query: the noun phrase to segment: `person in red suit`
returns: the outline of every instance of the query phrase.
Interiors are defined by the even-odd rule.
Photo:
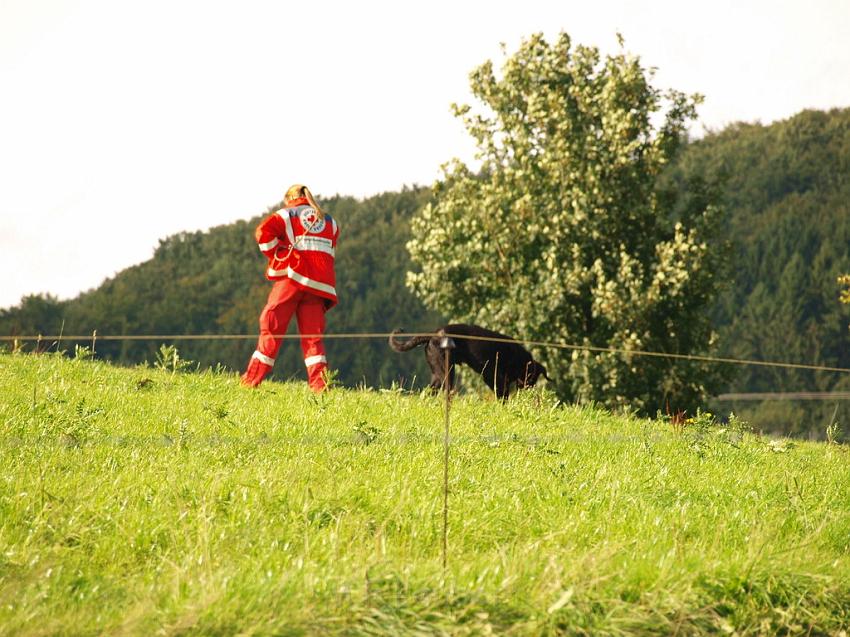
[[[241,379],[243,386],[256,387],[271,370],[292,316],[296,316],[309,386],[318,393],[325,389],[328,365],[321,336],[325,329],[325,312],[337,304],[335,285],[334,260],[339,231],[336,220],[322,210],[307,187],[296,183],[286,193],[283,208],[264,219],[256,229],[255,236],[260,250],[268,259],[266,275],[274,284],[259,319],[260,334],[257,346]]]

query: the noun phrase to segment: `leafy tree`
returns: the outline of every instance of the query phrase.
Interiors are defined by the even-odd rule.
[[[444,178],[434,186],[436,200],[413,219],[409,253],[422,270],[408,273],[408,285],[426,304],[455,319],[470,320],[532,340],[552,340],[596,347],[686,353],[706,351],[713,339],[706,309],[717,289],[721,255],[708,247],[719,221],[716,190],[697,177],[662,191],[658,177],[680,148],[700,98],[672,91],[663,94],[649,83],[652,76],[636,57],[622,53],[602,59],[596,47],[574,46],[563,33],[552,46],[536,34],[504,61],[501,77],[497,77],[489,60],[470,75],[472,93],[485,107],[477,112],[467,105],[453,107],[477,143],[481,168],[477,173],[456,159],[444,167]],[[546,349],[539,351],[563,399],[600,401],[612,406],[630,405],[643,410],[694,408],[719,381],[718,370],[696,363],[610,352]]]
[[[18,307],[10,309],[0,309],[0,325],[5,335],[14,336],[19,335],[56,334],[60,332],[62,325],[62,320],[60,316],[64,306],[64,302],[58,300],[55,296],[47,294],[24,295]]]

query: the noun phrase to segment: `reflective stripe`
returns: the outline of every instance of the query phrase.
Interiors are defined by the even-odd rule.
[[[334,287],[327,284],[316,281],[297,273],[289,266],[286,271],[287,275],[293,280],[311,288],[331,294],[336,296],[336,292]]]
[[[319,237],[313,237],[306,235],[299,235],[296,239],[296,249],[300,251],[316,251],[325,253],[335,257],[335,250],[330,239]]]
[[[274,238],[273,240],[266,243],[259,243],[258,245],[260,250],[264,252],[269,250],[273,248],[279,244],[279,238]]]
[[[328,293],[336,297],[336,292],[334,287],[308,278],[293,271],[292,268],[288,267],[284,270],[276,270],[272,268],[268,268],[267,273],[268,277],[278,277],[287,276],[293,280],[307,287]]]
[[[289,209],[284,209],[277,213],[283,220],[285,224],[285,229],[287,237],[291,246],[295,242],[291,219],[289,213]]]
[[[327,363],[326,355],[314,355],[304,359],[305,365],[306,367],[310,367],[317,364],[322,363]]]
[[[274,366],[275,359],[269,357],[265,355],[258,351],[255,351],[252,356],[252,358],[256,359],[270,366]]]

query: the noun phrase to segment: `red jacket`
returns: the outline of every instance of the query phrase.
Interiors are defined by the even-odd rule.
[[[289,279],[297,287],[329,300],[329,308],[337,304],[335,285],[334,258],[339,232],[338,223],[327,213],[321,220],[304,197],[287,202],[287,207],[267,217],[256,229],[255,236],[261,251],[269,260],[266,276],[271,280]]]

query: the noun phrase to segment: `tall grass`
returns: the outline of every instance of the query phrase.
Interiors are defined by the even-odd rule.
[[[714,424],[705,416],[674,430],[668,423],[616,416],[593,408],[560,405],[544,391],[527,392],[504,404],[474,396],[457,398],[452,407],[448,569],[441,569],[442,479],[442,403],[438,397],[400,392],[338,389],[316,398],[300,383],[268,383],[253,391],[240,388],[235,374],[112,367],[94,360],[0,354],[0,630],[2,634],[513,634],[833,634],[850,624],[850,456],[843,445],[770,440]]]

